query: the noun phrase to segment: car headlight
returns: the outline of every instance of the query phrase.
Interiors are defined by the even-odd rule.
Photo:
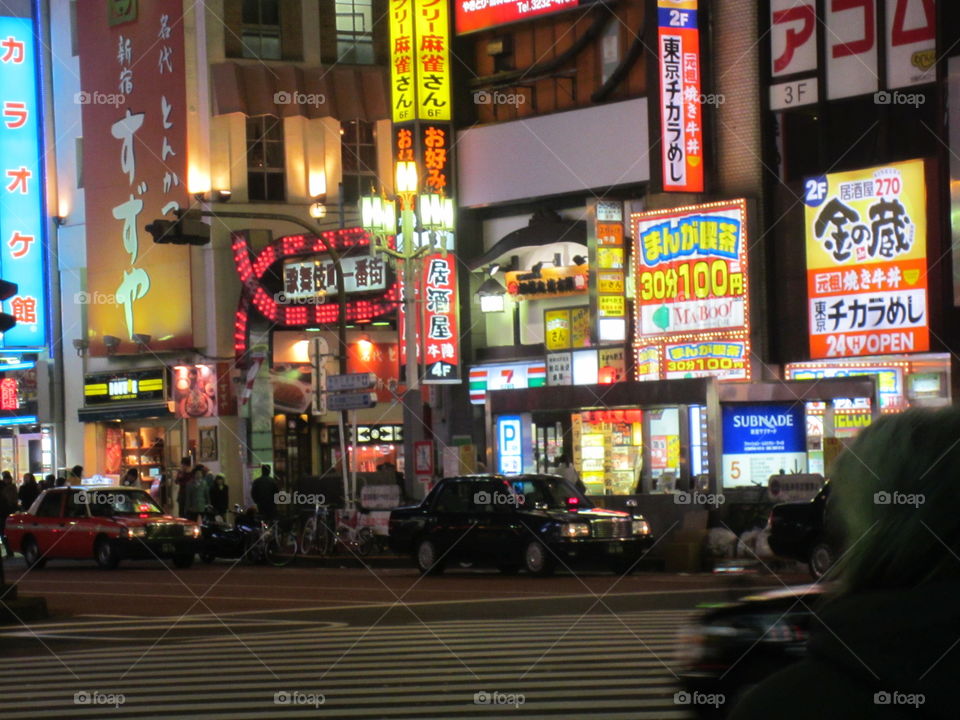
[[[138,538],[146,537],[147,533],[147,530],[145,526],[136,526],[127,528],[125,534],[123,535],[127,537]]]
[[[191,537],[195,538],[199,538],[201,534],[201,527],[197,524],[193,524],[185,527],[185,535]]]
[[[649,535],[651,531],[649,523],[645,520],[641,519],[634,519],[632,523],[632,531],[633,535],[643,535],[641,536]]]
[[[590,533],[590,527],[588,523],[568,523],[560,526],[560,532],[561,536],[566,538],[589,537]]]

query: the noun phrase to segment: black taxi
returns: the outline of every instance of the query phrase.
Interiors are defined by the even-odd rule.
[[[476,475],[447,478],[438,483],[420,504],[396,509],[391,512],[389,524],[389,543],[395,552],[412,554],[421,573],[439,573],[450,563],[466,562],[497,567],[506,574],[525,569],[531,574],[547,575],[560,566],[588,563],[607,567],[619,573],[629,572],[654,541],[650,526],[643,517],[620,511],[598,508],[561,476],[526,473],[518,476]]]

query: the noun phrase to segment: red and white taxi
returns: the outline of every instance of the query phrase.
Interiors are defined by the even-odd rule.
[[[197,550],[200,528],[196,523],[164,514],[147,492],[140,489],[125,487],[62,487],[48,490],[38,497],[28,511],[11,515],[7,521],[6,534],[12,548],[21,550],[29,567],[41,568],[48,559],[94,559],[101,568],[114,568],[123,559],[171,558],[177,567],[185,568],[191,565]]]

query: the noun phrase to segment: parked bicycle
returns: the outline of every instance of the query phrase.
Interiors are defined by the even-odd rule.
[[[299,539],[299,549],[305,554],[331,555],[339,551],[363,557],[369,555],[377,546],[376,538],[371,528],[365,527],[358,529],[344,522],[341,514],[331,507],[317,503],[311,515],[305,519]]]

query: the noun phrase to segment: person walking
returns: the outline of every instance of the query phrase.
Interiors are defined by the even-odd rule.
[[[66,484],[73,486],[78,486],[82,485],[83,472],[83,468],[80,464],[74,465],[66,479]]]
[[[139,472],[135,467],[131,467],[125,473],[121,481],[121,485],[128,487],[140,487],[140,477]]]
[[[39,495],[41,491],[33,473],[25,473],[23,477],[23,481],[19,490],[18,495],[21,509],[25,512],[29,510],[35,500]]]
[[[5,528],[8,516],[18,511],[18,500],[17,489],[10,471],[3,471],[0,477],[0,537],[8,555],[13,554],[5,533]]]
[[[583,494],[586,494],[586,489],[577,471],[571,464],[569,458],[565,455],[560,455],[557,459],[558,474],[562,476],[572,485]]]
[[[192,460],[188,455],[181,458],[181,464],[174,478],[174,483],[176,490],[176,501],[179,507],[179,517],[187,517],[187,486],[192,478],[192,470],[191,472]]]
[[[271,469],[269,465],[264,464],[261,468],[261,474],[253,483],[251,489],[251,496],[261,516],[268,521],[273,519],[276,514],[276,495],[279,491],[278,485],[276,481],[271,475]]]
[[[210,502],[210,497],[209,488],[203,466],[199,466],[193,473],[192,478],[188,483],[186,491],[187,497],[186,518],[193,520],[202,519],[202,516]]]
[[[224,474],[216,474],[213,485],[210,489],[210,505],[213,507],[215,514],[226,520],[229,505],[229,489],[226,483]]]
[[[960,561],[960,515],[956,511],[955,478],[960,477],[960,407],[934,410],[911,409],[897,415],[884,415],[863,430],[830,469],[832,519],[846,552],[823,578],[830,582],[830,590],[814,611],[805,658],[759,683],[732,709],[731,720],[807,720],[891,720],[923,717],[932,720],[957,718],[954,684],[960,672],[960,654],[954,648],[960,623]]]
[[[44,479],[40,484],[40,488],[41,492],[46,490],[51,489],[56,486],[56,479],[55,475],[51,474],[47,474]]]

